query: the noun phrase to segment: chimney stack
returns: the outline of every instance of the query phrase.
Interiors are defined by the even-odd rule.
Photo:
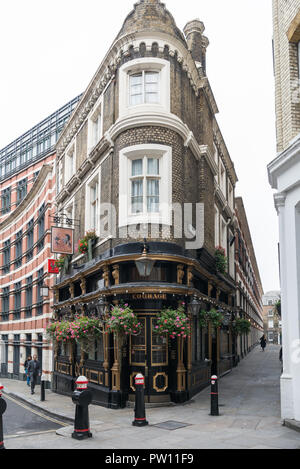
[[[184,33],[186,37],[187,44],[193,58],[198,68],[202,68],[204,75],[206,75],[206,50],[209,44],[209,40],[203,34],[205,27],[203,23],[198,18],[187,23],[184,29]]]

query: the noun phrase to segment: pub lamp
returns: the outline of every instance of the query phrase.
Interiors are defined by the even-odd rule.
[[[103,297],[100,297],[99,301],[98,302],[96,307],[100,317],[103,317],[105,315],[107,304]]]
[[[49,287],[47,285],[43,284],[40,288],[40,296],[43,297],[48,297],[49,295]]]
[[[223,324],[226,326],[229,326],[229,324],[231,320],[231,313],[227,312],[226,312],[224,316]]]
[[[148,256],[148,249],[146,244],[146,240],[144,240],[144,246],[142,256],[135,261],[136,266],[140,276],[143,277],[148,277],[150,276],[154,266],[155,262],[155,260],[151,259],[152,258]]]
[[[188,305],[190,310],[193,315],[193,316],[197,316],[200,310],[201,304],[199,300],[198,300],[196,296],[194,296],[192,300]]]

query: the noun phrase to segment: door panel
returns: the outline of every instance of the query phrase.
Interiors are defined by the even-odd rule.
[[[145,378],[145,400],[149,402],[162,394],[167,392],[168,388],[168,345],[167,338],[162,338],[154,333],[154,330],[157,320],[156,316],[147,315],[147,317],[139,316],[139,320],[142,325],[142,333],[135,337],[131,335],[130,342],[130,364],[131,368],[130,375],[130,383],[131,391],[135,392],[134,379],[137,373],[142,373]]]

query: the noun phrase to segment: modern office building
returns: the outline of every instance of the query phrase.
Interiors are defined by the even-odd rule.
[[[51,217],[54,211],[55,189],[55,143],[78,102],[79,96],[67,104],[1,150],[0,151],[0,264],[0,350],[1,376],[17,379],[24,379],[24,363],[27,356],[36,354],[41,362],[44,374],[51,380],[52,362],[52,354],[45,333],[45,328],[52,315],[51,306],[53,302],[52,293],[47,297],[41,297],[41,286],[52,287],[53,275],[48,275],[48,261],[52,256],[50,249],[50,237]]]

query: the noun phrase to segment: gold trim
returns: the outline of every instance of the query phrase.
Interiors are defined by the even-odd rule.
[[[154,389],[159,393],[165,392],[168,388],[168,378],[167,374],[163,372],[158,372],[160,373],[156,373],[156,374],[153,378],[153,389]],[[163,376],[165,379],[165,387],[163,388],[158,388],[156,383],[158,376]]]

